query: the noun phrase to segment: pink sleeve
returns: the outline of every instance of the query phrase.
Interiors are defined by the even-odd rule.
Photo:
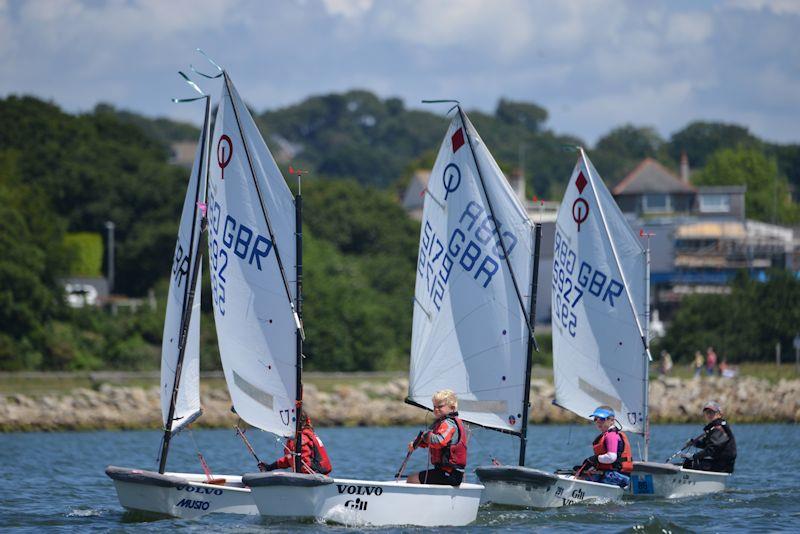
[[[608,432],[605,437],[606,451],[612,453],[617,454],[618,450],[620,438],[617,432]]]

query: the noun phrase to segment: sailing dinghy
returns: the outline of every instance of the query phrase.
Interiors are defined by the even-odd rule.
[[[207,177],[210,119],[210,98],[203,95],[205,102],[205,116],[183,207],[171,273],[163,335],[161,370],[161,398],[164,432],[158,472],[113,466],[107,468],[106,473],[114,482],[120,503],[126,509],[150,512],[183,518],[192,518],[215,512],[256,515],[257,511],[249,490],[242,483],[240,476],[165,472],[167,458],[171,439],[201,415],[199,383],[199,338],[201,271],[200,239],[205,223],[202,205],[205,201]]]
[[[444,388],[455,390],[459,400],[459,415],[463,420],[488,429],[521,437],[520,463],[525,455],[532,350],[536,347],[533,332],[541,227],[532,225],[523,206],[476,130],[460,106],[456,105],[457,110],[437,157],[425,195],[416,281],[408,403],[431,410],[431,395]],[[487,481],[480,466],[476,472],[483,483]]]
[[[293,197],[278,167],[227,73],[223,73],[224,82],[212,140],[217,162],[211,165],[208,199],[210,260],[214,312],[223,367],[237,414],[250,425],[284,438],[301,435],[297,415],[302,406],[302,259],[301,194]],[[404,525],[437,526],[468,524],[476,518],[482,486],[466,484],[459,488],[408,485],[403,482],[339,479],[313,473],[289,472],[248,473],[242,478],[262,516],[310,519],[360,525]]]
[[[580,148],[581,156],[568,186],[558,215],[554,245],[553,294],[553,346],[557,404],[585,418],[600,404],[614,408],[623,431],[642,435],[644,439],[643,461],[635,461],[630,483],[625,492],[636,496],[675,498],[723,491],[730,474],[692,470],[668,463],[649,462],[649,419],[648,415],[650,294],[649,247],[642,247],[641,234],[635,234],[585,152]]]
[[[552,320],[553,356],[556,404],[586,418],[599,405],[609,405],[616,411],[625,431],[644,433],[645,412],[642,408],[646,385],[642,378],[648,356],[640,318],[646,307],[645,253],[610,194],[582,150],[581,156],[574,169],[559,210],[555,227],[552,293]],[[536,507],[556,507],[582,502],[605,502],[622,498],[623,490],[618,487],[575,478],[572,474],[548,473],[538,470],[519,467],[488,467],[478,472],[486,487],[486,499],[499,504]]]

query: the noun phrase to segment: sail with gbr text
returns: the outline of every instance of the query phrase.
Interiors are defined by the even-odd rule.
[[[209,109],[207,104],[203,127],[198,144],[183,206],[171,272],[162,342],[161,383],[161,403],[164,428],[174,433],[198,417],[201,412],[199,385],[199,334],[202,269],[200,263],[196,262],[199,250],[203,214],[199,206],[205,199],[207,168],[207,148],[210,131]],[[185,316],[189,320],[175,406],[172,421],[168,421],[179,358],[182,323]],[[190,287],[192,279],[196,280],[194,298],[189,303]],[[189,304],[191,308],[190,313],[184,313]],[[195,265],[198,271],[194,275]]]
[[[223,368],[235,410],[249,424],[278,435],[289,436],[294,433],[296,381],[296,323],[290,295],[294,295],[295,241],[295,218],[294,201],[285,181],[246,107],[226,72],[213,135],[208,204],[210,262],[213,307]]]
[[[644,433],[646,382],[645,374],[648,358],[644,332],[647,290],[645,251],[585,153],[581,150],[581,156],[574,169],[559,210],[555,229],[552,292],[552,324],[554,371],[557,404],[583,417],[588,417],[598,405],[607,405],[614,409],[624,430]]]
[[[458,396],[460,417],[476,424],[518,434],[522,426],[528,334],[529,299],[533,262],[533,230],[525,210],[472,124],[459,109],[448,130],[431,173],[425,197],[416,276],[409,391],[409,402],[431,409],[431,395],[440,389],[453,389]]]

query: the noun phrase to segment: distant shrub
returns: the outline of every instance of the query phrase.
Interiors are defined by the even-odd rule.
[[[99,277],[102,273],[103,243],[100,233],[84,232],[78,232],[65,234],[64,241],[65,246],[71,253],[71,261],[68,272],[71,276]]]

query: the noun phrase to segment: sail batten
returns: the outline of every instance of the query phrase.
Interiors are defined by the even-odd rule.
[[[554,377],[556,392],[555,403],[585,418],[599,405],[608,405],[614,409],[624,430],[640,433],[644,432],[646,392],[644,385],[647,355],[640,318],[645,309],[647,292],[645,251],[587,156],[581,149],[581,155],[570,178],[557,218],[555,231],[551,305],[552,309]]]
[[[226,73],[211,144],[216,157],[212,158],[208,197],[210,262],[212,299],[220,353],[226,380],[236,413],[249,424],[281,436],[293,435],[296,419],[295,394],[297,390],[295,337],[297,330],[292,299],[295,281],[287,276],[284,267],[296,265],[294,199],[256,125],[230,79]]]
[[[526,371],[529,308],[527,292],[520,293],[520,288],[528,288],[533,266],[532,226],[521,204],[475,129],[460,109],[448,129],[433,168],[425,196],[416,277],[409,393],[409,403],[431,409],[431,395],[442,389],[452,389],[459,396],[459,412],[462,419],[492,429],[519,435],[522,426],[523,390],[519,383]]]

